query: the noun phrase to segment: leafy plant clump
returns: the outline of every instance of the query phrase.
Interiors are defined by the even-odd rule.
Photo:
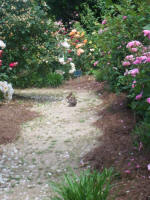
[[[60,184],[53,184],[54,188],[54,189],[57,194],[56,196],[51,199],[54,200],[106,200],[108,196],[111,186],[111,181],[113,170],[111,169],[103,169],[105,170],[101,173],[100,173],[96,171],[91,172],[90,170],[83,171],[78,177],[75,173],[71,173],[71,175],[65,175],[64,180],[65,178],[65,182]]]

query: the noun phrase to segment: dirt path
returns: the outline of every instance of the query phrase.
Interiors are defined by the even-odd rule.
[[[70,167],[76,170],[80,170],[80,163],[82,164],[81,160],[84,154],[88,152],[96,143],[96,135],[100,136],[100,131],[91,124],[96,121],[97,117],[95,107],[101,103],[100,99],[91,91],[83,90],[74,90],[78,100],[78,103],[76,107],[68,107],[65,98],[70,90],[58,89],[39,89],[29,90],[17,91],[20,93],[32,94],[31,93],[37,94],[56,95],[63,97],[61,101],[48,102],[44,103],[34,103],[32,110],[38,112],[42,115],[27,123],[23,124],[22,128],[21,135],[17,141],[13,143],[5,145],[2,145],[2,153],[0,161],[0,199],[5,200],[50,200],[52,193],[48,183],[54,180],[58,180]]]

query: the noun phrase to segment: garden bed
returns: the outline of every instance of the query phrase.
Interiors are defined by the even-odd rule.
[[[132,135],[132,131],[136,124],[136,120],[134,115],[132,111],[127,108],[127,101],[126,96],[122,94],[118,96],[112,93],[108,93],[102,88],[100,92],[102,93],[103,103],[98,110],[100,118],[95,124],[98,128],[103,129],[104,135],[99,138],[100,143],[99,147],[95,148],[92,152],[88,153],[84,159],[90,161],[91,166],[101,171],[106,167],[107,168],[113,167],[117,173],[117,179],[114,180],[114,184],[111,193],[110,200],[115,196],[115,200],[125,200],[129,199],[134,200],[145,200],[150,198],[150,173],[147,168],[147,166],[150,162],[150,158],[149,153],[143,150],[142,146],[136,147],[133,144]]]

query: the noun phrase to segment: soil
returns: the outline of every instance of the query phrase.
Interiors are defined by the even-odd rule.
[[[113,167],[116,174],[114,178],[109,200],[150,200],[150,173],[146,167],[150,162],[149,152],[146,152],[142,147],[133,145],[132,131],[136,124],[137,119],[128,107],[128,103],[125,94],[116,95],[109,92],[106,84],[96,82],[93,77],[86,76],[77,79],[71,80],[61,87],[56,89],[47,88],[37,89],[16,90],[15,93],[23,98],[15,100],[8,104],[1,104],[0,109],[1,113],[0,122],[0,141],[1,145],[0,164],[0,199],[7,200],[48,200],[52,198],[53,193],[49,184],[52,181],[59,181],[62,176],[71,168],[78,173],[85,168],[93,168],[101,171],[106,167]],[[78,102],[76,107],[67,107],[66,96],[71,92],[75,93]]]
[[[5,118],[8,120],[8,114],[9,116],[9,121],[13,122],[6,126],[5,127],[5,144],[1,145],[0,166],[0,199],[5,200],[47,200],[51,199],[53,192],[49,184],[52,181],[59,181],[62,176],[71,169],[75,170],[77,174],[84,168],[89,168],[90,166],[82,160],[84,155],[96,146],[97,142],[96,138],[103,133],[99,129],[92,125],[98,118],[96,109],[102,102],[94,92],[94,89],[102,84],[96,83],[94,79],[89,77],[83,77],[83,79],[69,81],[69,87],[66,85],[60,88],[55,89],[51,88],[15,90],[16,97],[18,96],[24,98],[20,98],[7,105],[2,105],[3,112],[7,113]],[[77,99],[77,105],[74,107],[69,107],[66,101],[66,97],[70,92],[74,93]],[[13,129],[14,133],[14,139],[10,134]],[[43,97],[44,101],[38,100]]]
[[[97,111],[98,111],[99,115],[99,120],[94,124],[103,131],[103,135],[99,139],[100,145],[92,151],[87,154],[84,161],[89,161],[92,168],[102,171],[105,167],[108,168],[113,167],[116,173],[116,177],[114,178],[113,185],[109,199],[122,200],[146,200],[150,199],[150,173],[148,170],[147,166],[150,162],[150,157],[149,152],[146,152],[140,145],[136,147],[133,143],[133,130],[136,124],[136,120],[134,115],[128,107],[127,99],[125,94],[116,95],[112,93],[109,93],[104,90],[105,83],[102,88],[99,92],[104,93],[101,97],[103,100],[103,102]]]
[[[1,103],[0,108],[0,114],[1,112],[0,119],[0,144],[2,144],[12,142],[16,139],[19,133],[21,124],[31,120],[38,116],[36,112],[31,112],[30,110],[30,106],[31,108],[32,104],[26,104],[28,103],[23,104],[19,104],[19,102],[17,101],[12,101],[12,102],[8,104],[4,103]]]

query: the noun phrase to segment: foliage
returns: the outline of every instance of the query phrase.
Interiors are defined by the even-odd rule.
[[[63,80],[63,76],[59,74],[55,73],[50,73],[46,75],[46,77],[44,85],[45,86],[57,87],[62,84]]]
[[[136,137],[136,141],[141,142],[146,147],[148,147],[150,143],[149,136],[150,106],[150,81],[149,77],[150,73],[149,67],[150,59],[150,54],[149,41],[150,37],[149,14],[150,5],[144,2],[123,1],[118,4],[112,4],[111,12],[105,14],[101,25],[97,24],[94,26],[97,26],[93,32],[89,34],[90,42],[91,47],[94,48],[93,57],[97,63],[96,67],[98,71],[94,72],[97,80],[104,81],[106,80],[110,85],[111,89],[116,92],[126,92],[128,95],[130,106],[144,121],[136,128],[135,133]],[[99,31],[96,30],[99,28]]]
[[[88,18],[87,13],[89,13],[89,12],[95,17],[100,18],[101,15],[104,14],[106,7],[106,5],[105,0],[64,0],[60,1],[50,0],[46,0],[47,3],[51,9],[50,10],[50,14],[54,15],[57,20],[63,19],[61,20],[65,23],[69,23],[72,20],[77,20],[82,22],[82,25],[86,26],[87,22],[86,18],[87,19]],[[85,20],[83,22],[81,15],[82,15]],[[87,9],[88,7],[88,11]]]
[[[6,46],[6,45],[1,39],[0,41],[0,63],[1,71],[3,71],[3,73],[0,73],[0,77],[1,79],[3,78],[7,78],[11,73],[12,75],[13,68],[17,66],[18,63],[16,62],[10,63],[9,66],[4,65],[2,58],[3,56],[4,50],[3,50]],[[12,98],[12,94],[13,96],[14,91],[12,87],[12,84],[5,81],[0,81],[0,100],[4,99],[8,101],[10,101]]]
[[[142,3],[138,5],[136,11],[134,6],[128,1],[123,1],[120,7],[119,5],[114,6],[114,7],[118,13],[117,16],[113,16],[109,15],[104,16],[105,21],[101,24],[98,33],[93,33],[93,37],[91,39],[91,43],[96,45],[95,49],[94,54],[97,54],[94,59],[97,60],[98,58],[99,63],[97,67],[104,72],[104,76],[111,86],[113,90],[117,91],[117,92],[129,90],[125,83],[123,78],[124,76],[124,69],[122,66],[122,61],[127,53],[128,51],[126,48],[127,43],[132,40],[138,40],[143,39],[142,30],[143,26],[148,23],[149,9],[146,4]],[[99,53],[99,59],[98,55]]]
[[[46,2],[49,6],[51,8],[49,13],[50,15],[54,15],[57,20],[63,20],[63,22],[69,22],[71,20],[76,18],[75,14],[77,14],[76,11],[76,7],[80,5],[80,2],[81,4],[83,0],[63,0],[59,1],[53,0],[46,0]]]
[[[134,144],[140,148],[139,150],[144,147],[145,148],[149,150],[150,150],[150,125],[149,120],[145,120],[138,125],[137,126],[133,132],[132,134],[133,136]]]
[[[40,75],[40,73],[46,74],[53,71],[53,63],[55,60],[55,47],[57,42],[55,37],[53,37],[53,32],[55,31],[55,27],[52,21],[44,10],[33,1],[26,1],[18,0],[14,2],[13,0],[7,0],[9,1],[2,0],[1,5],[0,13],[1,19],[0,21],[1,37],[5,41],[7,41],[7,47],[6,54],[4,54],[4,59],[7,66],[11,61],[15,61],[19,62],[18,67],[14,68],[14,72],[13,76],[9,77],[9,79],[14,85],[19,86],[20,81],[22,87],[28,87],[30,84],[32,76],[31,75],[32,73],[39,72],[36,74]],[[3,78],[7,81],[7,76]],[[26,81],[22,83],[24,79]]]
[[[108,196],[111,186],[112,169],[106,170],[108,169],[104,169],[104,170],[101,174],[96,171],[92,172],[91,172],[88,170],[85,171],[80,174],[80,176],[78,176],[74,173],[73,173],[70,175],[65,175],[65,183],[59,184],[54,184],[54,189],[57,193],[58,195],[51,199],[56,200],[84,200],[82,199],[91,200],[95,199],[98,200],[106,200]]]
[[[71,75],[72,77],[73,75],[73,73],[77,70],[82,70],[82,72],[88,72],[91,67],[90,61],[91,57],[90,50],[87,45],[87,39],[86,33],[82,27],[81,28],[80,23],[76,22],[75,24],[74,22],[73,28],[67,32],[65,32],[64,37],[61,36],[63,35],[57,32],[57,36],[56,36],[60,42],[59,41],[58,48],[58,61],[60,66],[58,68],[57,66],[57,71],[60,70],[64,73],[64,77],[67,78]]]

